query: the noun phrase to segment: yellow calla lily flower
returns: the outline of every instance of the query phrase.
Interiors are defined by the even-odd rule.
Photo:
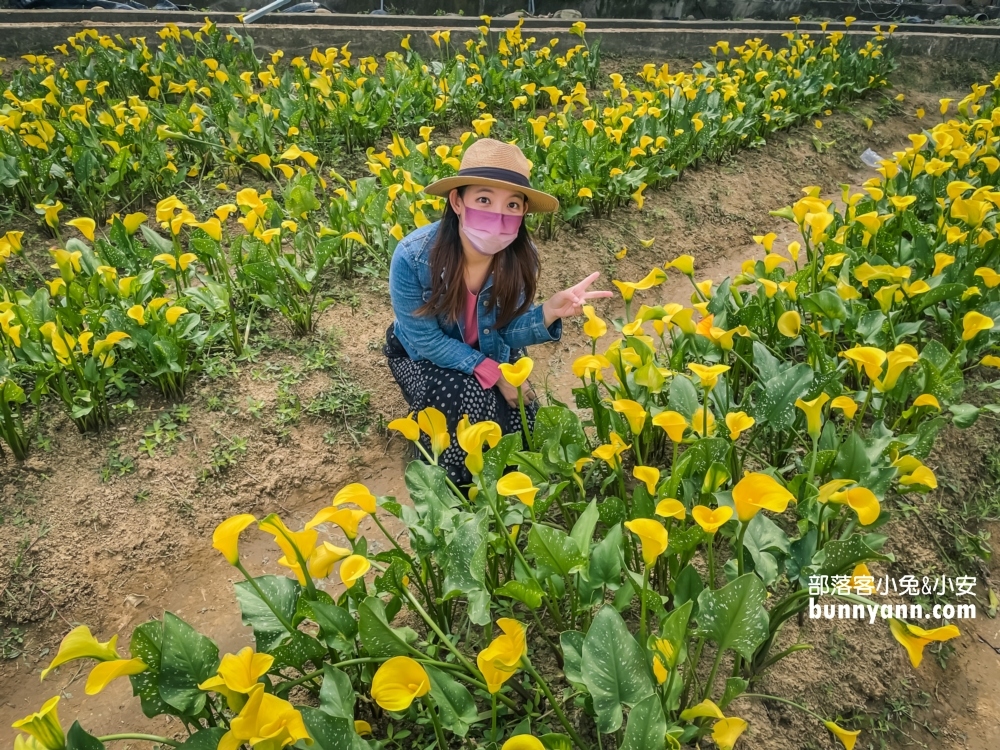
[[[714,510],[702,505],[697,505],[692,508],[691,514],[696,523],[708,534],[714,534],[718,529],[732,518],[733,514],[733,509],[727,506],[722,506]]]
[[[667,433],[668,437],[672,442],[677,443],[682,442],[684,433],[689,424],[685,417],[676,411],[669,410],[661,412],[652,418],[652,424],[661,428]]]
[[[797,311],[791,310],[784,313],[780,316],[777,322],[777,327],[780,333],[788,338],[796,338],[799,334],[801,323],[801,317]]]
[[[783,513],[787,508],[788,503],[795,500],[793,495],[773,478],[765,474],[759,473],[747,473],[733,488],[732,493],[738,519],[744,523],[748,523],[762,508],[778,513]]]
[[[527,650],[524,624],[510,618],[499,618],[496,623],[504,634],[497,637],[477,655],[477,666],[484,677],[488,691],[492,694],[497,693],[505,682],[517,671]]]
[[[460,447],[466,452],[465,465],[474,476],[481,474],[484,468],[483,449],[484,443],[488,443],[491,448],[495,447],[502,436],[502,430],[497,423],[490,421],[479,422],[474,425],[469,423],[468,416],[464,415],[457,426],[456,435]]]
[[[529,508],[533,507],[538,490],[527,475],[521,472],[516,471],[504,474],[496,484],[496,490],[499,495],[506,497],[515,497]]]
[[[874,494],[869,489],[858,486],[835,492],[829,497],[829,502],[846,504],[857,513],[859,522],[864,526],[874,523],[880,513],[880,503]]]
[[[414,442],[418,441],[420,436],[420,427],[417,422],[413,417],[413,411],[405,418],[400,418],[393,420],[388,423],[387,428],[401,433],[407,440]]]
[[[728,717],[718,721],[713,725],[712,738],[720,750],[732,750],[742,734],[747,729],[748,725],[746,721],[737,717]]]
[[[123,659],[118,659],[102,662],[94,666],[89,675],[85,685],[85,693],[92,696],[101,692],[110,682],[121,677],[139,674],[147,670],[148,666],[139,658]]]
[[[740,435],[755,424],[755,419],[742,411],[726,413],[725,421],[726,425],[729,430],[730,439],[734,441],[739,439]]]
[[[640,518],[625,523],[624,527],[640,538],[641,544],[641,551],[645,565],[649,567],[653,566],[660,555],[667,550],[668,542],[668,533],[662,524],[652,519]]]
[[[831,721],[824,721],[824,726],[840,740],[846,750],[853,750],[857,738],[860,734],[860,730],[856,730],[852,731],[843,729],[835,723]]]
[[[445,415],[434,407],[427,407],[419,412],[417,416],[417,422],[421,431],[428,435],[431,442],[433,455],[438,456],[450,445],[451,440]]]
[[[377,499],[363,483],[350,483],[337,492],[331,502],[332,507],[338,507],[343,504],[350,503],[356,505],[367,514],[375,514],[377,507]]]
[[[95,237],[96,222],[92,219],[88,218],[77,218],[67,222],[67,225],[78,229],[89,241],[93,242]]]
[[[431,687],[429,678],[425,670],[418,662],[407,656],[397,656],[389,659],[381,665],[374,675],[371,690],[372,697],[379,706],[388,711],[397,712],[407,710],[414,700],[427,694]]]
[[[341,562],[340,571],[340,576],[345,587],[350,588],[368,572],[371,567],[370,562],[363,556],[355,554],[349,556]]]
[[[528,357],[521,357],[515,364],[502,363],[498,366],[504,378],[509,384],[515,387],[520,387],[527,379],[531,374],[534,364],[532,359]]]
[[[715,365],[707,366],[696,363],[690,363],[687,366],[698,378],[703,388],[710,391],[714,388],[720,375],[726,372],[731,368],[727,365]]]
[[[969,311],[963,318],[963,333],[962,337],[963,341],[968,341],[975,337],[979,332],[992,330],[994,323],[993,319],[976,311]]]
[[[13,722],[12,727],[28,734],[32,737],[46,750],[63,750],[66,746],[66,739],[59,720],[57,706],[61,696],[57,695],[46,701],[38,711],[20,720]]]
[[[616,412],[624,415],[628,423],[633,436],[637,436],[641,433],[648,415],[642,405],[635,401],[627,399],[619,399],[612,402],[612,407]]]
[[[667,498],[660,501],[657,505],[654,511],[656,515],[666,518],[674,518],[678,520],[683,520],[686,516],[686,508],[681,502],[674,498]]]
[[[229,564],[234,566],[239,562],[238,539],[242,531],[258,520],[252,514],[241,514],[229,518],[218,525],[213,533],[213,548],[221,552]]]
[[[823,407],[831,398],[824,392],[815,398],[809,401],[799,398],[795,401],[795,406],[803,411],[807,419],[807,432],[813,440],[818,440],[821,429]]]
[[[933,642],[944,642],[960,636],[960,631],[954,624],[927,630],[907,623],[901,620],[890,619],[890,629],[893,637],[906,649],[913,667],[918,669],[922,661],[924,647]]]
[[[659,469],[655,467],[645,466],[639,466],[633,467],[633,476],[638,480],[644,483],[650,496],[656,498],[656,487],[658,483],[660,475]]]
[[[248,698],[239,715],[231,720],[229,731],[220,738],[218,750],[236,750],[243,745],[253,745],[266,737],[267,747],[279,748],[305,740],[310,740],[300,712],[287,701],[265,692],[264,683],[256,683],[250,692]]]
[[[63,639],[56,655],[50,663],[41,673],[42,681],[54,669],[68,662],[84,658],[91,658],[102,662],[121,659],[116,650],[118,635],[113,635],[110,640],[104,643],[99,643],[85,624],[72,629]]]

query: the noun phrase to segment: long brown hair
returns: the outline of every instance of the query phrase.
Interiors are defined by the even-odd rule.
[[[499,305],[496,328],[501,328],[529,309],[535,297],[540,266],[537,250],[523,220],[516,239],[507,247],[492,258],[489,272],[493,277],[492,289],[484,303],[487,309]],[[415,312],[420,316],[444,315],[449,322],[457,322],[464,312],[466,303],[465,257],[459,232],[459,218],[449,200],[430,253],[431,279],[432,287],[430,299]],[[459,188],[459,195],[464,195],[465,187]]]

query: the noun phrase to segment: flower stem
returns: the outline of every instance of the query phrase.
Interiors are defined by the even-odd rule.
[[[747,523],[740,522],[740,529],[737,540],[736,550],[738,569],[738,575],[743,575],[744,571],[744,556],[743,554],[744,538],[748,525],[748,521]]]
[[[435,709],[435,704],[429,695],[425,695],[423,699],[426,708],[431,718],[438,746],[442,750],[448,750],[441,725]]]
[[[181,743],[167,738],[155,735],[139,733],[120,733],[95,738],[102,742],[106,742],[118,740],[134,740],[147,741],[152,743],[163,744],[173,747],[180,747]]]
[[[527,446],[530,451],[534,451],[533,441],[526,414],[522,389],[522,386],[517,386],[518,402],[521,420],[522,429],[524,434]]]
[[[267,606],[279,621],[286,629],[290,634],[296,630],[288,621],[283,614],[278,611],[264,593],[256,581],[243,566],[240,560],[237,559],[235,566],[245,577],[260,598]]]
[[[647,608],[646,601],[646,591],[648,587],[649,577],[649,566],[644,566],[643,579],[640,608],[640,645],[645,651],[647,638],[646,635],[647,631],[646,626],[646,612]]]
[[[552,694],[546,682],[538,673],[531,664],[526,657],[522,661],[525,670],[533,677],[552,706],[560,722],[577,747],[581,750],[587,750],[587,746],[572,725],[568,720],[559,703]]]

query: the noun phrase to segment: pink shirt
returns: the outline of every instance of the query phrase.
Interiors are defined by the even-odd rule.
[[[478,294],[467,290],[466,303],[464,317],[465,343],[474,347],[478,344],[478,317],[477,312]],[[474,368],[474,374],[481,386],[485,389],[493,387],[500,378],[499,364],[490,358],[486,358]]]

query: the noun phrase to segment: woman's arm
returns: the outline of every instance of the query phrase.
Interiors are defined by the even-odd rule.
[[[424,304],[423,290],[412,261],[406,252],[397,247],[390,264],[389,280],[390,296],[401,340],[410,355],[430,361],[442,368],[453,369],[470,375],[485,358],[484,354],[461,341],[447,336],[434,316],[419,316],[414,313]]]
[[[536,344],[560,340],[562,333],[562,318],[557,318],[550,325],[546,326],[543,305],[535,303],[528,311],[517,317],[497,332],[510,348],[517,349]]]

